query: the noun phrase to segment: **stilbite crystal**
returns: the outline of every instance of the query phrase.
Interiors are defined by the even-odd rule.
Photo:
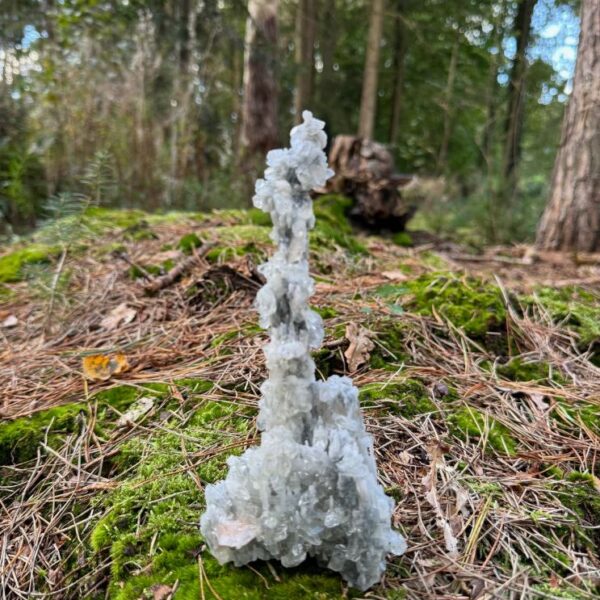
[[[272,236],[278,250],[261,269],[267,281],[256,297],[261,326],[269,331],[271,342],[264,348],[270,377],[263,383],[258,425],[263,432],[261,445],[228,460],[229,470],[226,480],[206,487],[207,508],[201,519],[201,530],[214,556],[222,563],[231,562],[239,566],[258,559],[279,559],[286,568],[300,564],[308,556],[315,556],[320,563],[339,573],[352,585],[363,590],[378,582],[384,570],[387,553],[401,555],[407,547],[402,536],[390,528],[393,503],[378,483],[371,437],[365,430],[358,402],[358,392],[348,377],[331,376],[327,381],[317,381],[310,351],[320,346],[323,336],[322,318],[310,309],[307,302],[315,289],[308,268],[308,231],[315,225],[309,190],[323,184],[332,174],[326,162],[324,123],[305,110],[303,123],[291,130],[291,148],[269,151],[265,179],[256,181],[255,206],[271,214],[274,226]]]

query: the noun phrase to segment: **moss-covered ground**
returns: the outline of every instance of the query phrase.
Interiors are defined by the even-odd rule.
[[[598,375],[600,304],[597,292],[581,283],[551,287],[537,262],[527,278],[491,268],[458,268],[452,257],[414,242],[419,236],[368,237],[353,230],[345,216],[350,201],[327,195],[316,202],[317,227],[311,235],[312,266],[316,284],[313,306],[324,320],[327,338],[314,357],[319,375],[350,374],[360,389],[359,399],[374,445],[383,485],[398,504],[393,523],[409,538],[409,553],[390,561],[383,582],[365,595],[348,588],[338,576],[309,561],[295,569],[284,569],[275,561],[239,568],[218,564],[206,549],[198,528],[206,486],[227,474],[227,458],[260,441],[255,421],[260,384],[266,375],[261,350],[264,339],[251,304],[260,283],[255,268],[272,251],[269,217],[256,210],[159,215],[99,208],[89,209],[61,268],[58,257],[64,248],[47,243],[43,230],[3,251],[0,260],[2,347],[0,422],[0,530],[3,534],[0,572],[6,597],[238,600],[378,598],[598,598],[600,575],[600,387]],[[128,367],[106,381],[85,380],[82,371],[83,356],[119,352],[127,356]],[[374,345],[356,371],[348,373],[346,326],[353,322],[364,328]],[[144,285],[199,252],[197,265],[151,296]],[[39,294],[59,268],[69,271],[64,286]]]

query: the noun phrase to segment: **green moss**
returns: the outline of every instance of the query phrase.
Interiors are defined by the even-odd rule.
[[[243,224],[217,228],[216,231],[218,238],[221,242],[237,243],[272,244],[269,236],[270,228],[251,224]]]
[[[526,361],[521,357],[516,357],[502,365],[497,365],[496,372],[501,376],[512,381],[520,381],[524,382],[531,381],[547,382],[554,381],[560,382],[564,381],[560,374],[551,368],[547,362],[539,361]]]
[[[404,231],[405,232],[399,232],[393,235],[392,238],[393,243],[399,246],[404,247],[409,247],[413,245],[412,237],[409,233]]]
[[[464,407],[452,412],[447,418],[447,422],[450,433],[463,441],[467,441],[472,438],[480,438],[485,437],[488,445],[496,451],[513,457],[516,454],[517,442],[511,434],[509,429],[493,417],[482,413],[470,407]]]
[[[316,312],[324,319],[330,319],[335,317],[339,315],[339,313],[334,307],[328,306],[324,306],[320,307],[314,306],[313,309]]]
[[[213,382],[205,379],[197,378],[183,378],[185,379],[180,379],[175,382],[178,388],[187,392],[193,394],[197,395],[206,393],[210,391],[214,386]]]
[[[216,246],[207,252],[205,257],[208,262],[215,263],[221,263],[229,261],[241,256],[252,256],[255,263],[259,263],[265,261],[267,256],[266,251],[252,242],[250,242],[239,246]]]
[[[590,592],[578,589],[574,587],[556,587],[548,583],[542,584],[535,584],[531,586],[532,597],[539,597],[556,600],[589,600],[594,597]]]
[[[177,248],[186,254],[192,254],[193,250],[202,246],[203,242],[201,238],[195,233],[191,233],[185,235],[181,237],[177,244]]]
[[[57,246],[32,243],[27,246],[4,255],[0,257],[0,283],[9,283],[21,281],[25,276],[25,272],[24,268],[28,265],[36,264],[47,263],[61,251]]]
[[[144,211],[138,210],[113,209],[101,207],[90,207],[85,210],[84,215],[87,227],[98,232],[112,229],[116,227],[121,228],[131,228],[137,225],[148,216]]]
[[[482,496],[487,497],[498,498],[502,496],[503,488],[499,483],[495,482],[482,481],[481,479],[477,478],[466,477],[463,480],[465,484],[469,489]]]
[[[110,555],[111,563],[108,597],[119,600],[133,600],[152,596],[151,587],[156,584],[179,585],[173,599],[200,598],[199,557],[202,547],[202,539],[198,530],[198,519],[204,506],[203,488],[197,485],[192,473],[184,469],[186,451],[191,457],[201,448],[229,447],[235,434],[246,436],[252,424],[249,411],[227,402],[206,401],[186,423],[181,431],[176,423],[172,432],[164,430],[129,440],[121,446],[119,464],[124,475],[120,485],[96,500],[97,506],[105,512],[94,526],[90,539],[91,550],[101,558]],[[310,561],[295,569],[283,569],[276,564],[279,582],[263,562],[253,565],[260,575],[247,568],[236,568],[230,565],[221,565],[205,551],[201,556],[204,573],[204,594],[207,599],[214,597],[206,582],[206,578],[221,598],[242,598],[263,600],[342,600],[342,582],[336,574],[319,569]],[[226,458],[242,450],[229,448],[199,464],[195,473],[203,483],[219,480],[227,473]],[[350,592],[349,599],[358,595]]]
[[[29,417],[20,418],[0,424],[0,465],[11,464],[17,464],[34,458],[37,454],[39,444],[44,440],[48,430],[48,445],[53,446],[58,438],[63,435],[75,432],[80,427],[79,416],[81,412],[85,413],[87,408],[84,403],[77,403],[50,409],[36,413]]]
[[[549,288],[539,288],[533,296],[523,298],[524,304],[532,304],[539,302],[549,314],[553,320],[577,333],[581,346],[586,348],[600,339],[600,296],[576,286],[570,286],[559,289]]]
[[[404,348],[404,324],[398,319],[392,317],[375,322],[371,327],[376,336],[376,343],[370,357],[370,366],[374,369],[385,369],[396,370],[398,364],[406,362],[408,358]]]
[[[318,251],[323,248],[339,247],[347,250],[353,254],[369,254],[363,244],[357,241],[349,221],[346,215],[352,204],[352,200],[341,195],[331,194],[319,197],[314,203],[314,209],[316,224],[310,235],[312,249]]]
[[[77,432],[81,424],[80,415],[88,419],[89,404],[79,402],[53,408],[35,413],[31,416],[0,423],[0,464],[16,464],[35,458],[40,444],[48,434],[48,445],[55,448],[65,435]],[[123,385],[110,388],[96,393],[91,399],[97,403],[97,432],[101,433],[106,425],[113,421],[142,395],[154,394],[158,396],[167,392],[168,387],[164,384],[151,384],[138,387]]]
[[[126,233],[127,238],[133,241],[138,241],[158,239],[157,235],[149,229],[145,228]]]
[[[585,546],[597,549],[600,545],[600,492],[596,486],[597,479],[590,473],[572,471],[567,476],[566,481],[551,484],[551,488],[565,507],[577,516],[579,526],[576,532],[581,543]]]
[[[427,389],[421,381],[416,379],[407,379],[401,382],[367,384],[360,389],[359,396],[362,407],[379,407],[384,406],[394,413],[410,419],[422,414],[433,413],[437,411],[437,407],[431,399]]]
[[[439,314],[445,317],[456,327],[463,330],[466,334],[474,339],[490,342],[490,334],[502,331],[505,323],[506,311],[502,295],[497,287],[476,278],[467,277],[459,278],[451,274],[425,274],[400,286],[386,285],[378,289],[376,293],[390,299],[406,296],[405,304],[418,314],[427,315]]]
[[[269,213],[266,213],[261,210],[256,208],[248,209],[248,214],[249,222],[252,224],[266,227],[270,227],[272,224],[271,218]]]
[[[580,422],[600,436],[600,405],[589,403],[584,401],[572,402],[567,403],[565,400],[559,400],[554,407],[551,414],[553,418],[563,423],[571,430],[575,427],[577,429],[581,428]]]

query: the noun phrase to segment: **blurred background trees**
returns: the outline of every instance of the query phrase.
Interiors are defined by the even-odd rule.
[[[264,150],[286,141],[280,138],[307,107],[326,121],[329,135],[360,133],[389,145],[399,170],[441,180],[416,220],[436,231],[456,234],[477,243],[532,239],[548,193],[564,108],[571,86],[579,26],[579,0],[0,0],[0,208],[5,223],[16,230],[33,225],[43,214],[46,199],[62,192],[78,192],[95,173],[109,182],[95,198],[101,204],[157,210],[241,206],[249,204],[247,181],[262,166]]]

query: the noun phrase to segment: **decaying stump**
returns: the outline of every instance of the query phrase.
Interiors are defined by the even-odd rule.
[[[413,215],[416,209],[414,202],[402,197],[401,189],[413,180],[413,176],[394,173],[393,159],[390,153],[382,144],[350,135],[340,135],[335,138],[329,156],[329,163],[336,175],[327,183],[326,192],[341,193],[355,200],[350,216],[359,223],[371,229],[398,231],[404,230],[407,222]]]

